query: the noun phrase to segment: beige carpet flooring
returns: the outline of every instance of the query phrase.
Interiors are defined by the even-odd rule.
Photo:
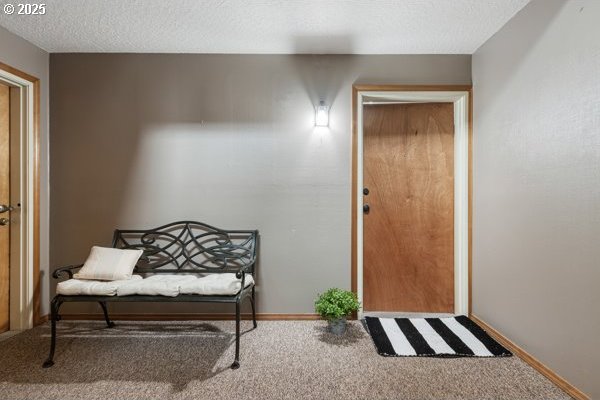
[[[192,322],[133,322],[117,321],[117,327],[108,330],[101,322],[60,321],[54,368],[42,369],[41,365],[47,354],[50,330],[48,323],[0,342],[0,399],[15,399],[229,399],[560,399],[570,398],[549,381],[516,357],[488,359],[476,358],[446,359],[424,358],[385,358],[377,354],[370,338],[359,322],[354,321],[345,337],[337,338],[328,333],[322,321],[259,321],[258,329],[250,331],[251,323],[244,320],[241,353],[241,369],[229,370],[233,357],[233,321]]]

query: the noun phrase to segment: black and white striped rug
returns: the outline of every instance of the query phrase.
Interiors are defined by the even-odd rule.
[[[509,351],[493,339],[481,328],[465,316],[442,318],[385,318],[365,317],[365,323],[379,354],[385,356],[411,356],[434,357],[500,357],[513,355]]]

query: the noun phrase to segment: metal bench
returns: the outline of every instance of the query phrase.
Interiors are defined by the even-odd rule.
[[[214,303],[234,303],[236,324],[235,351],[235,359],[231,366],[232,370],[239,368],[240,326],[240,304],[246,297],[250,298],[252,308],[253,326],[257,327],[255,307],[255,284],[246,286],[247,275],[254,277],[257,260],[258,230],[223,230],[199,222],[189,221],[179,221],[148,230],[115,230],[111,247],[125,249],[141,249],[143,253],[134,270],[134,274],[160,274],[197,273],[204,274],[235,273],[237,278],[241,280],[240,291],[234,295],[210,295],[180,294],[174,297],[141,295],[115,296],[77,295],[64,295],[58,294],[51,300],[51,344],[48,358],[43,364],[44,369],[53,366],[56,343],[56,323],[60,320],[59,309],[64,302],[98,302],[102,308],[107,326],[111,328],[115,326],[109,317],[106,302],[191,302]],[[57,268],[53,274],[54,279],[73,278],[73,273],[84,265],[80,264]]]

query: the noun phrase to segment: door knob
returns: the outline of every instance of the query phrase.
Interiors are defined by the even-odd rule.
[[[364,204],[363,207],[363,212],[366,214],[368,214],[370,210],[370,206],[368,204]]]
[[[11,211],[15,208],[11,207],[13,206],[1,204],[0,207],[0,213],[4,213],[10,211]]]
[[[0,226],[4,226],[8,225],[10,221],[8,220],[10,219],[4,218],[0,218]]]

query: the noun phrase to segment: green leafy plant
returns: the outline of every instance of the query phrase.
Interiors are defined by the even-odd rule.
[[[356,312],[359,308],[360,304],[357,299],[356,295],[352,292],[336,288],[331,288],[324,293],[319,295],[315,303],[315,311],[323,318],[329,320],[335,320],[349,316],[352,312]]]

